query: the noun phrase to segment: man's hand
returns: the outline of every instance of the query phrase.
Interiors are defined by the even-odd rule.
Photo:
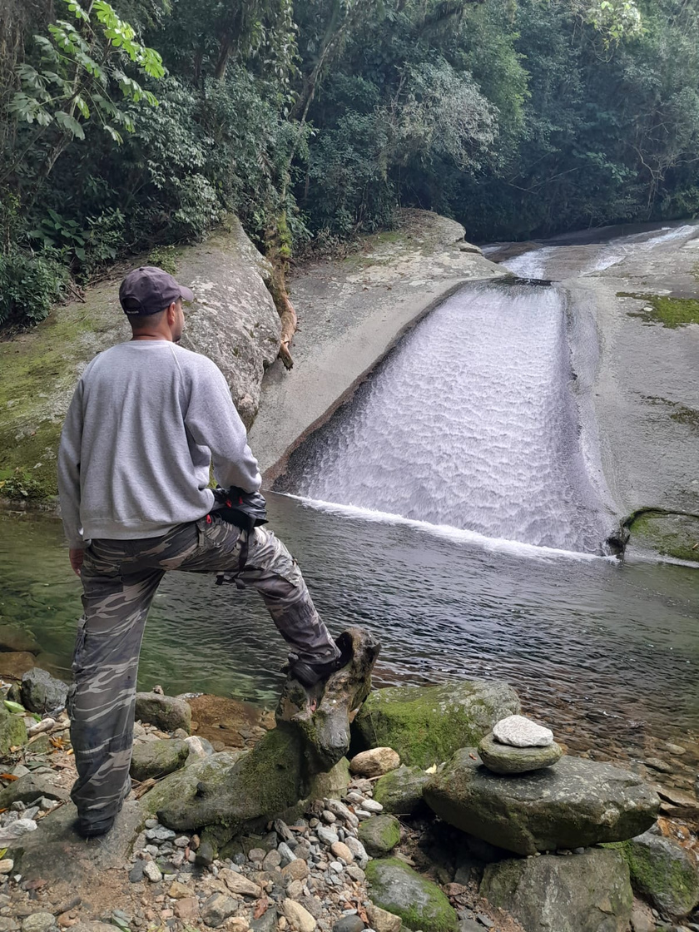
[[[71,566],[76,575],[80,576],[84,558],[84,549],[80,548],[70,548],[69,553],[69,558]]]

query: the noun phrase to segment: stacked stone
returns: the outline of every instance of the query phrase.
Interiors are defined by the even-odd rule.
[[[560,759],[563,753],[561,746],[554,741],[553,732],[521,715],[511,715],[497,722],[490,733],[483,738],[479,746],[480,757],[486,767],[496,774],[516,774],[540,770],[556,764]]]

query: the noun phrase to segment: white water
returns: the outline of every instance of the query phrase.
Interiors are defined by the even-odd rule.
[[[294,458],[285,488],[303,497],[462,530],[493,540],[510,541],[558,550],[598,553],[605,534],[597,500],[584,469],[577,436],[577,413],[570,386],[571,377],[563,295],[555,288],[483,284],[468,287],[448,300],[409,334],[352,402],[315,435],[304,451]]]
[[[584,276],[603,271],[620,263],[631,254],[636,255],[651,251],[658,246],[674,244],[678,240],[692,236],[697,232],[697,224],[686,224],[676,227],[666,227],[653,234],[647,231],[615,238],[604,244],[590,245],[586,247],[590,253],[587,260],[577,263],[576,276]],[[543,246],[503,262],[503,266],[523,279],[537,280],[545,280],[552,277],[550,270],[550,262],[558,256],[565,247],[559,246]]]

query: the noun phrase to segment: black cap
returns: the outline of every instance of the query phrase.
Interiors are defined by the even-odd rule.
[[[122,283],[119,292],[120,303],[125,313],[130,316],[148,316],[162,311],[178,300],[193,301],[194,297],[191,290],[179,284],[172,275],[159,268],[146,266],[135,269],[128,274]]]

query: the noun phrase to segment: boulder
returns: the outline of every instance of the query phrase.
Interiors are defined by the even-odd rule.
[[[374,799],[383,805],[386,812],[402,815],[414,815],[427,806],[423,798],[423,788],[430,781],[430,776],[420,769],[401,765],[400,767],[380,778],[374,786]]]
[[[33,654],[29,652],[0,652],[0,676],[15,679],[19,679],[22,677],[35,666],[35,658]]]
[[[368,698],[356,719],[355,726],[361,744],[367,748],[390,747],[397,751],[403,763],[420,767],[424,769],[447,760],[460,748],[477,744],[493,727],[499,719],[520,712],[520,704],[516,693],[507,683],[495,680],[469,680],[430,687],[391,687],[375,691]]]
[[[504,909],[520,922],[526,932],[627,932],[632,911],[633,899],[628,867],[620,853],[614,851],[593,849],[580,854],[566,857],[547,855],[536,858],[506,860],[486,867],[479,893],[493,905]]]
[[[52,800],[65,801],[69,799],[69,792],[58,786],[45,776],[28,773],[11,783],[0,792],[0,810],[9,809],[14,802],[21,802],[29,806],[36,802],[43,797]]]
[[[675,839],[648,831],[619,847],[629,865],[632,884],[635,890],[647,897],[658,910],[668,917],[679,919],[689,915],[699,903],[699,868],[694,853],[683,848]]]
[[[28,652],[34,655],[40,653],[40,646],[33,634],[17,625],[11,624],[0,624],[0,651],[5,652]]]
[[[642,833],[655,822],[660,804],[658,796],[638,775],[607,764],[564,756],[555,767],[510,777],[493,774],[482,765],[473,749],[466,748],[457,752],[442,771],[434,776],[424,789],[424,798],[435,813],[448,823],[497,846],[522,855],[565,848],[570,849],[605,842],[626,840]]]
[[[2,701],[0,701],[0,758],[6,757],[10,752],[10,748],[22,746],[27,743],[27,729],[22,715],[10,713],[7,709]]]
[[[138,742],[134,745],[130,770],[131,777],[140,782],[153,778],[163,777],[184,766],[190,753],[190,747],[184,740],[172,739],[160,739],[162,740]]]
[[[383,857],[387,855],[400,843],[401,837],[400,822],[393,815],[380,815],[361,822],[358,828],[358,837],[368,853],[375,857]]]
[[[355,755],[350,762],[350,770],[352,774],[370,778],[382,776],[394,770],[400,766],[400,756],[390,748],[385,748],[374,748]]]
[[[232,769],[237,761],[248,752],[242,751],[221,752],[193,760],[183,769],[173,772],[162,780],[142,798],[142,803],[146,811],[151,815],[155,815],[157,811],[177,802],[185,809],[190,801],[196,799],[199,784],[223,784],[227,773]]]
[[[316,774],[311,776],[309,783],[307,795],[309,800],[322,799],[327,797],[339,799],[345,795],[350,782],[349,761],[344,757],[329,771]]]
[[[25,708],[32,712],[43,714],[47,712],[58,711],[65,707],[68,693],[68,685],[53,677],[46,671],[39,668],[34,668],[23,675],[21,685],[21,701]]]
[[[153,692],[147,693],[137,693],[135,699],[135,716],[138,721],[154,725],[162,731],[172,732],[180,728],[189,733],[191,729],[191,709],[187,702],[183,700],[158,694]]]
[[[523,747],[498,743],[492,733],[483,738],[479,745],[479,752],[482,762],[488,769],[497,774],[515,774],[539,770],[553,765],[558,762],[563,753],[561,746],[554,742],[546,746],[535,746]]]
[[[402,861],[392,858],[371,861],[367,866],[366,873],[372,902],[381,909],[400,917],[405,926],[409,929],[427,932],[455,932],[458,928],[458,917],[445,894],[436,884],[419,874]]]

